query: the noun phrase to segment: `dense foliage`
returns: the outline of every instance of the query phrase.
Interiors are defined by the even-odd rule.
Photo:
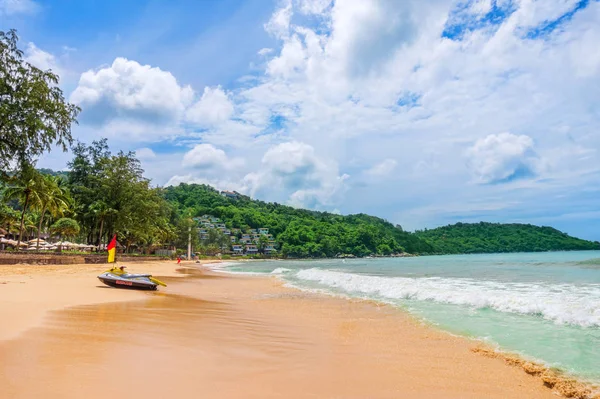
[[[564,250],[600,250],[600,243],[588,241],[576,238],[550,227],[540,227],[527,224],[504,224],[480,222],[472,224],[462,223],[416,232],[416,236],[428,242],[435,248],[435,252],[448,254],[469,253],[523,252],[555,251]]]
[[[296,257],[328,257],[344,254],[362,256],[379,254],[386,255],[403,252],[416,253],[427,253],[433,251],[433,247],[417,237],[382,219],[362,214],[346,216],[294,208],[276,203],[267,203],[240,196],[236,199],[227,198],[211,187],[204,185],[182,184],[176,187],[165,188],[165,196],[179,212],[187,212],[195,216],[210,214],[222,219],[229,228],[245,229],[266,227],[274,236],[282,255]]]
[[[7,32],[0,31],[0,173],[6,173],[7,169],[17,167],[21,164],[31,162],[54,145],[58,145],[66,150],[66,146],[71,143],[71,124],[75,122],[79,109],[65,100],[63,93],[58,86],[59,77],[50,71],[43,71],[33,66],[24,60],[22,51],[17,46],[18,39],[15,30]]]
[[[73,148],[74,158],[69,164],[70,169],[67,185],[75,203],[75,218],[81,227],[87,242],[94,244],[106,243],[113,234],[118,233],[119,242],[128,248],[132,246],[147,249],[173,241],[176,235],[174,227],[177,223],[177,217],[164,199],[160,189],[151,187],[148,179],[144,178],[140,164],[132,152],[113,154],[109,151],[106,140],[99,140],[88,146],[80,142]]]

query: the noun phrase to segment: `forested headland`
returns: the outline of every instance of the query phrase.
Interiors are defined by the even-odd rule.
[[[528,252],[575,250],[600,250],[600,243],[585,240],[573,237],[554,228],[545,226],[541,227],[528,224],[506,224],[482,222],[478,223],[458,223],[433,229],[417,231],[415,235],[432,245],[437,253],[447,254],[478,253]]]

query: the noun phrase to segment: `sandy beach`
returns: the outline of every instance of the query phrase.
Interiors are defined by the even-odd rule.
[[[128,291],[105,287],[95,278],[107,265],[28,266],[24,265],[0,267],[0,398],[129,398],[133,397],[178,398],[551,398],[558,396],[542,380],[508,364],[502,359],[486,357],[472,351],[476,343],[435,330],[393,308],[363,301],[353,301],[298,291],[284,286],[275,278],[236,276],[195,268],[195,264],[177,266],[173,263],[127,264],[130,272],[149,272],[164,279],[170,285],[157,292]]]

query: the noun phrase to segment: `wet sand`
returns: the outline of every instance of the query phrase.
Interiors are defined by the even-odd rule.
[[[233,276],[204,271],[183,279],[176,277],[174,265],[143,265],[129,267],[134,272],[149,270],[157,276],[165,276],[170,286],[157,292],[141,292],[105,288],[91,278],[104,268],[83,266],[57,271],[29,271],[29,279],[0,270],[0,288],[0,398],[199,398],[552,398],[557,396],[540,381],[499,359],[485,357],[472,352],[473,342],[430,329],[394,308],[373,303],[326,297],[285,288],[277,279]],[[36,316],[19,321],[17,329],[12,327],[15,311],[7,310],[9,297],[22,313],[37,309]]]

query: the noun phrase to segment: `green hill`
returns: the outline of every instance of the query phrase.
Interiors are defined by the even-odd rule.
[[[558,251],[563,250],[600,250],[600,243],[588,241],[576,238],[550,227],[540,227],[528,224],[505,224],[480,222],[472,224],[460,223],[428,230],[418,231],[414,234],[432,245],[437,253],[451,254],[468,253],[522,252]]]
[[[180,186],[164,188],[164,196],[179,212],[197,216],[208,214],[218,217],[223,220],[227,227],[245,229],[268,228],[273,235],[282,255],[294,257],[331,257],[340,254],[351,254],[357,256],[362,256],[378,254],[385,255],[402,252],[415,253],[429,253],[433,251],[433,247],[416,236],[401,229],[382,219],[362,214],[343,216],[336,214],[299,209],[275,203],[266,203],[238,194],[236,198],[227,198],[218,191],[209,186],[192,184],[180,184]]]

